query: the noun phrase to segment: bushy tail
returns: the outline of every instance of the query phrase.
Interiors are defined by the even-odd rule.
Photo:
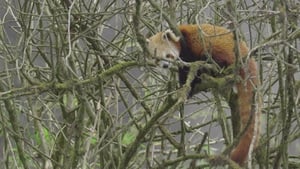
[[[247,128],[244,133],[241,137],[238,144],[235,149],[231,153],[231,159],[236,162],[242,166],[245,162],[248,156],[249,152],[250,146],[255,146],[256,142],[258,138],[259,128],[259,121],[258,121],[260,113],[260,99],[256,95],[255,89],[259,82],[257,75],[256,63],[254,59],[249,59],[247,67],[240,70],[240,76],[242,77],[243,81],[237,84],[238,100],[239,111],[241,123],[241,127],[240,131],[243,131],[246,126]],[[251,118],[250,125],[247,126],[250,116]]]

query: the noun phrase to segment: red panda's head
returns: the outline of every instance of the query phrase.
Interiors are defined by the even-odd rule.
[[[169,66],[169,63],[178,59],[179,59],[180,51],[180,38],[175,35],[171,30],[165,30],[167,31],[157,33],[148,39],[147,38],[148,47],[150,54],[159,61],[161,66],[166,68],[167,67]]]

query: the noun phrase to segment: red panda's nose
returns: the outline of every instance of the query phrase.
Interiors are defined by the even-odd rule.
[[[163,67],[165,69],[169,68],[169,65],[167,64],[163,64],[162,68]]]
[[[170,67],[170,63],[168,61],[162,60],[160,62],[160,66],[163,68],[169,68]]]

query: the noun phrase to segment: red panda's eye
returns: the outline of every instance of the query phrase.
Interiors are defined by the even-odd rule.
[[[170,59],[174,59],[176,57],[172,56],[174,55],[168,54],[167,53],[166,58]]]

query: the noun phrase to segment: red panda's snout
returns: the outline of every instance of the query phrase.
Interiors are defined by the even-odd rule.
[[[158,65],[163,68],[167,68],[171,67],[172,63],[180,59],[178,58],[180,57],[176,57],[171,54],[166,54],[165,57],[156,58],[156,61],[157,65]]]

